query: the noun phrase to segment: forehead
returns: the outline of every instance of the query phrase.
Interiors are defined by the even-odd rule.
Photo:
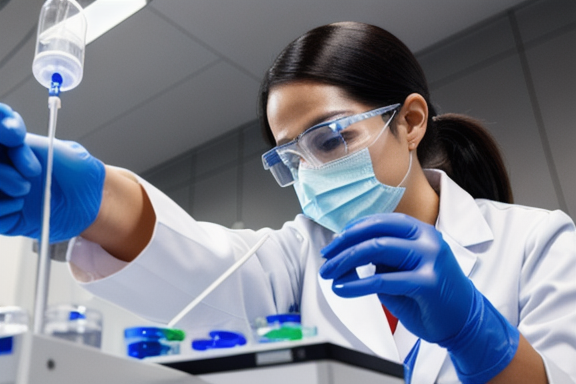
[[[267,118],[273,134],[278,143],[292,140],[306,129],[318,123],[358,111],[363,111],[363,106],[349,98],[343,90],[336,86],[310,82],[298,82],[276,86],[270,90],[267,107]]]

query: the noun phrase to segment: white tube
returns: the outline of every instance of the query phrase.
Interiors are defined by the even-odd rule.
[[[187,306],[169,322],[167,326],[171,328],[183,318],[188,313],[223,282],[233,273],[245,263],[263,244],[269,236],[269,234],[265,234],[244,256],[237,261],[200,294]]]
[[[53,148],[57,119],[57,113],[61,106],[60,98],[56,96],[50,96],[48,100],[48,105],[50,112],[48,137],[49,141],[46,163],[46,168],[45,183],[43,201],[42,226],[38,268],[36,292],[34,308],[34,323],[33,329],[35,334],[41,334],[43,330],[44,315],[47,303],[50,268],[50,257],[49,252],[50,240],[49,236],[50,232],[50,220],[51,212],[50,208],[53,159]]]

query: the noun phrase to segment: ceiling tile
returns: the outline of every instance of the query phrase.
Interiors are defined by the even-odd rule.
[[[11,93],[15,91],[24,82],[28,79],[34,79],[32,72],[32,65],[34,57],[35,43],[35,36],[31,38],[8,60],[4,64],[0,69],[0,96],[2,100]]]
[[[34,43],[36,39],[35,33],[42,3],[35,0],[11,0],[4,7],[0,9],[0,64],[5,59],[6,55],[10,53],[14,48],[18,46],[26,36],[30,30],[34,29],[33,37]]]
[[[161,95],[157,98],[141,105],[130,113],[85,137],[80,142],[106,163],[128,168],[138,172],[142,172],[179,154],[218,136],[233,128],[256,118],[256,101],[259,83],[225,63],[221,62],[201,73],[174,87],[171,91]]]
[[[260,78],[280,50],[292,40],[313,27],[337,21],[350,20],[366,22],[384,27],[399,36],[412,50],[419,50],[479,21],[522,1],[520,0],[486,0],[479,2],[452,0],[438,0],[431,3],[427,0],[414,0],[409,3],[403,0],[352,0],[295,0],[287,1],[255,0],[232,1],[224,0],[164,0],[151,3],[150,6],[226,57]]]
[[[64,106],[75,113],[63,116],[63,123],[74,131],[69,132],[61,132],[74,139],[80,138],[111,120],[123,114],[158,94],[177,86],[183,79],[197,72],[210,63],[215,61],[216,57],[160,18],[144,9],[87,47],[85,63],[84,79]]]

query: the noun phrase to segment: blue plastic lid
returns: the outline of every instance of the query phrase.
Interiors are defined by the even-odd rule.
[[[280,323],[280,324],[288,322],[293,323],[301,323],[301,314],[290,313],[288,314],[283,314],[271,315],[266,317],[268,324]]]
[[[212,349],[231,348],[237,346],[245,345],[247,342],[246,338],[240,333],[233,332],[227,331],[220,331],[216,330],[210,332],[209,335],[212,339],[196,339],[192,341],[192,348],[195,350],[205,350]]]
[[[128,355],[135,358],[142,359],[148,357],[165,355],[170,351],[171,347],[163,344],[157,341],[140,341],[138,342],[132,343],[127,346],[127,351]]]
[[[13,338],[14,337],[10,336],[8,337],[4,337],[0,338],[0,355],[9,354],[11,354],[13,349]]]
[[[52,96],[59,96],[61,87],[63,82],[63,78],[60,74],[56,72],[55,74],[54,72],[51,78],[51,86],[49,89],[49,95]]]
[[[86,319],[86,315],[83,313],[76,311],[70,311],[69,316],[69,320],[75,320]]]
[[[125,328],[125,338],[128,339],[136,338],[143,339],[148,339],[157,340],[165,338],[165,333],[163,328],[155,327],[135,327],[131,328]]]

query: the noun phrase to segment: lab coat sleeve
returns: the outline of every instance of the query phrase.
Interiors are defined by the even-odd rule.
[[[576,383],[576,232],[572,220],[561,211],[554,211],[530,231],[527,237],[525,256],[520,278],[519,301],[519,330],[541,355],[544,361],[550,383]]]
[[[297,308],[301,297],[301,279],[304,262],[302,249],[307,246],[297,224],[305,218],[287,223],[281,230],[262,229],[258,231],[229,229],[215,224],[196,221],[165,195],[145,181],[140,180],[152,203],[157,219],[151,241],[137,258],[130,263],[119,262],[97,245],[81,238],[76,238],[69,247],[68,258],[73,276],[89,291],[154,322],[167,323],[237,260],[243,256],[266,232],[271,236],[253,256],[176,326],[188,329],[210,329],[219,328],[249,332],[250,322],[256,318]]]

